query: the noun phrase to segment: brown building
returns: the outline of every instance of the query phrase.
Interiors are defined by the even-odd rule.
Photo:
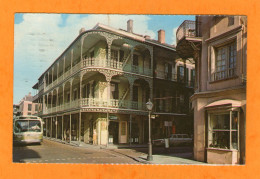
[[[245,164],[246,106],[246,92],[247,38],[247,18],[244,16],[196,16],[196,22],[190,21],[184,21],[177,31],[177,51],[180,56],[184,58],[192,57],[195,59],[196,75],[195,94],[191,97],[192,105],[194,112],[194,158],[197,160],[215,164]]]

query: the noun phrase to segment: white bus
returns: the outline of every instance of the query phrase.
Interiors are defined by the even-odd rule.
[[[43,123],[41,118],[36,116],[19,116],[14,119],[13,128],[13,139],[14,143],[41,143],[43,139]]]

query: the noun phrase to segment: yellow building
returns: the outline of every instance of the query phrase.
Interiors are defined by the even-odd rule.
[[[192,72],[189,73],[190,78],[185,75],[186,80],[178,82],[177,75],[177,70],[178,66],[182,66],[186,69],[194,70],[194,65],[180,61],[174,46],[165,44],[165,40],[164,31],[159,31],[159,40],[153,40],[148,36],[144,36],[133,33],[133,21],[129,20],[127,24],[127,31],[115,29],[98,23],[93,29],[89,30],[81,29],[78,36],[70,45],[39,78],[37,83],[34,87],[38,92],[36,101],[42,104],[41,112],[37,114],[44,119],[44,136],[58,139],[67,142],[79,144],[86,143],[101,145],[135,143],[145,143],[148,139],[147,135],[148,129],[147,120],[148,116],[148,112],[146,108],[146,102],[150,99],[155,102],[158,107],[163,104],[155,101],[158,85],[155,79],[171,84],[171,86],[180,86],[178,94],[174,93],[178,98],[171,98],[171,104],[165,105],[161,108],[164,114],[159,115],[158,120],[165,114],[173,116],[188,116],[179,110],[174,113],[171,105],[178,105],[183,102],[186,94],[182,91],[188,91],[187,93],[192,94]],[[173,96],[173,92],[168,88],[166,91]],[[158,127],[160,135],[154,137],[163,135],[163,131]],[[168,97],[165,93],[162,97]],[[157,101],[165,101],[162,98]],[[169,65],[165,63],[168,60]],[[170,120],[174,120],[172,116]]]

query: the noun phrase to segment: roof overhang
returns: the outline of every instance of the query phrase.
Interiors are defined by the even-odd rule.
[[[219,100],[211,103],[205,106],[206,109],[208,110],[215,109],[213,110],[218,109],[230,109],[237,108],[241,107],[241,101],[229,99],[221,99],[223,100]]]

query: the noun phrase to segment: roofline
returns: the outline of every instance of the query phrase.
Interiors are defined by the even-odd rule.
[[[146,42],[155,45],[172,50],[176,51],[176,49],[174,48],[169,47],[165,45],[158,43],[152,42],[149,40],[134,34],[130,34],[129,32],[122,33],[124,32],[121,30],[115,29],[111,27],[98,23],[93,27],[95,28],[88,30],[87,30],[79,34],[70,44],[54,61],[40,76],[38,79],[39,80],[51,67],[56,61],[60,59],[71,46],[84,34],[85,34],[89,32],[97,31],[102,32],[113,33],[117,33],[121,35],[123,35],[129,38],[145,43]],[[108,31],[96,29],[99,27],[109,30]]]

